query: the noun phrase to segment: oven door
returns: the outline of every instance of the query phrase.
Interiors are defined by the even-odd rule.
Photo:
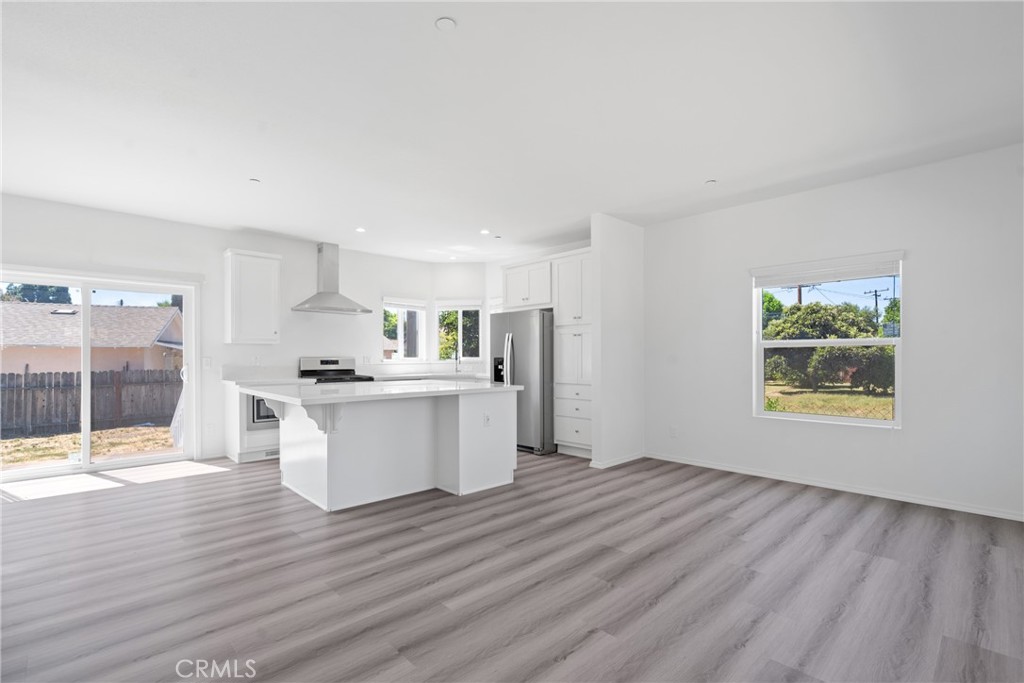
[[[248,427],[250,430],[255,429],[271,429],[277,427],[279,420],[266,404],[263,398],[252,396],[249,402],[249,422]]]

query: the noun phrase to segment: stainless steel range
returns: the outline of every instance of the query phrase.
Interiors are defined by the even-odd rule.
[[[315,378],[316,383],[345,382],[356,382],[373,381],[375,377],[366,375],[359,375],[355,373],[355,360],[351,357],[301,357],[299,363],[299,378]]]

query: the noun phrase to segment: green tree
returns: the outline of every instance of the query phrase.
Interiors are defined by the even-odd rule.
[[[440,360],[447,360],[454,359],[456,355],[458,340],[458,322],[459,312],[456,310],[445,310],[438,313],[439,348],[438,356]]]
[[[780,340],[797,339],[861,338],[876,336],[878,332],[873,319],[873,312],[849,303],[834,305],[813,302],[806,304],[794,304],[786,308],[782,317],[770,322],[763,332],[764,339]],[[765,365],[767,378],[817,390],[819,384],[833,382],[844,367],[841,353],[823,352],[812,369],[811,363],[820,348],[789,348],[783,349],[771,349],[766,355]]]
[[[396,312],[385,308],[383,311],[383,335],[388,339],[397,341],[398,337],[397,328],[398,318]]]
[[[876,336],[877,332],[871,310],[862,309],[853,304],[828,305],[816,302],[805,304],[794,304],[786,308],[783,316],[770,322],[764,331],[763,338],[773,340],[798,339],[859,338]]]
[[[893,323],[898,324],[902,321],[900,319],[901,311],[900,299],[895,297],[890,300],[885,309],[882,319],[882,323]]]
[[[883,393],[893,389],[895,378],[895,357],[893,347],[874,347],[821,347],[815,348],[808,365],[808,376],[812,389],[816,390],[822,384],[839,384],[848,381],[851,388],[860,389],[868,393]]]
[[[874,310],[868,307],[859,307],[853,303],[845,302],[838,305],[840,312],[850,320],[857,321],[857,325],[862,328],[870,327],[873,332],[870,336],[880,336]]]
[[[480,356],[480,310],[466,310],[462,312],[462,342],[463,346],[462,353],[464,357],[476,358]]]
[[[805,378],[803,374],[790,368],[787,358],[793,350],[787,349],[768,349],[765,354],[764,373],[765,379],[771,381],[783,382],[791,385],[799,385],[804,383]]]
[[[71,304],[71,297],[68,287],[45,286],[39,285],[11,283],[7,285],[4,300],[46,303]]]
[[[860,363],[859,348],[853,347],[820,347],[813,350],[808,364],[807,379],[812,389],[816,391],[821,384],[837,384],[845,381],[851,368],[856,368]]]
[[[889,345],[884,347],[862,347],[856,350],[859,351],[858,364],[851,377],[851,387],[862,389],[869,393],[884,393],[893,389],[895,381],[895,349]]]
[[[781,318],[784,312],[784,307],[781,301],[770,292],[766,290],[762,290],[762,329],[765,329],[771,321]]]

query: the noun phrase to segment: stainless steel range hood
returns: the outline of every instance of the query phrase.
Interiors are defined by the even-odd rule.
[[[298,311],[340,314],[367,314],[373,311],[339,293],[339,248],[337,244],[319,243],[317,247],[318,254],[317,265],[317,293],[291,308]]]

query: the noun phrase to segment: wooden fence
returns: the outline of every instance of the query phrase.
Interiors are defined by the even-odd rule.
[[[80,431],[81,372],[0,374],[0,438],[48,435]],[[177,370],[130,370],[92,372],[92,428],[96,430],[130,426],[147,423],[166,425],[170,423],[183,384]]]

